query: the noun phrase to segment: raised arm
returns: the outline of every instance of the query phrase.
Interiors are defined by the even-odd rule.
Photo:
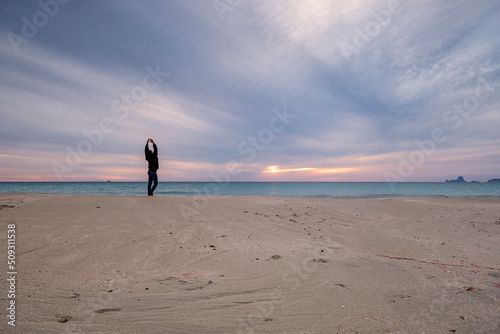
[[[153,145],[153,154],[155,154],[156,156],[157,152],[157,147],[153,140],[153,139],[150,138],[149,140]]]
[[[145,154],[146,160],[147,160],[149,149],[148,144],[151,139],[148,139],[146,144],[145,147]]]

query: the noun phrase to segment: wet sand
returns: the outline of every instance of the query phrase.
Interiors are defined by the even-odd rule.
[[[311,199],[264,197],[133,197],[31,194],[0,194],[1,239],[3,263],[7,261],[7,224],[16,224],[16,327],[7,325],[8,285],[4,285],[0,300],[4,314],[0,329],[2,333],[348,333],[500,333],[500,199],[426,198],[350,199]],[[8,268],[5,264],[1,274],[6,280]]]

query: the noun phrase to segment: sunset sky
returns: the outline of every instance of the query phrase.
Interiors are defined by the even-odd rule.
[[[165,181],[442,181],[463,175],[467,181],[500,178],[500,2],[496,0],[461,1],[451,0],[395,1],[266,0],[112,1],[42,0],[38,1],[0,1],[0,181],[142,181],[147,179],[147,163],[144,158],[144,147],[149,136],[158,144],[160,161],[159,180]]]

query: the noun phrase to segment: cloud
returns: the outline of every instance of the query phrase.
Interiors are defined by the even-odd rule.
[[[431,138],[433,129],[442,128],[448,137],[413,175],[417,180],[436,179],[434,169],[456,171],[462,167],[473,173],[472,160],[477,160],[475,175],[496,178],[494,166],[500,159],[496,153],[500,84],[500,42],[497,37],[499,5],[496,1],[401,1],[397,11],[390,11],[395,1],[303,1],[278,0],[234,3],[221,20],[211,1],[169,2],[69,2],[16,54],[6,37],[0,40],[0,58],[4,65],[0,70],[0,140],[2,175],[14,178],[15,170],[12,162],[21,159],[26,167],[25,174],[53,180],[52,161],[65,162],[68,148],[76,149],[81,140],[88,140],[83,131],[97,130],[102,119],[109,119],[114,127],[66,178],[83,180],[117,177],[127,180],[142,179],[143,149],[146,138],[153,137],[159,146],[165,180],[210,180],[210,172],[224,169],[228,160],[241,162],[241,171],[233,180],[268,180],[294,177],[303,180],[383,180],[384,171],[397,169],[400,156],[406,157],[416,148],[415,141]],[[250,161],[238,151],[239,145],[269,126],[273,108],[285,108],[297,116]],[[2,3],[0,13],[1,31],[21,34],[23,15],[30,19],[39,6],[20,3]],[[148,70],[158,66],[167,75],[157,87],[147,91],[147,96],[128,105],[124,99],[140,89]],[[477,107],[471,105],[479,85],[488,82],[489,88],[480,88],[483,97]],[[262,173],[268,166],[280,166],[281,173]],[[342,45],[352,45],[356,50],[347,58]],[[467,103],[474,108],[469,113],[465,108]],[[458,104],[465,112],[455,111]]]

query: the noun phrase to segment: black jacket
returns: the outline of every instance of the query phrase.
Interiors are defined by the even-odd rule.
[[[155,171],[155,172],[159,169],[158,154],[157,148],[156,144],[153,144],[153,149],[155,150],[151,153],[149,149],[147,144],[146,143],[145,150],[145,158],[148,162],[148,169],[151,171]]]

